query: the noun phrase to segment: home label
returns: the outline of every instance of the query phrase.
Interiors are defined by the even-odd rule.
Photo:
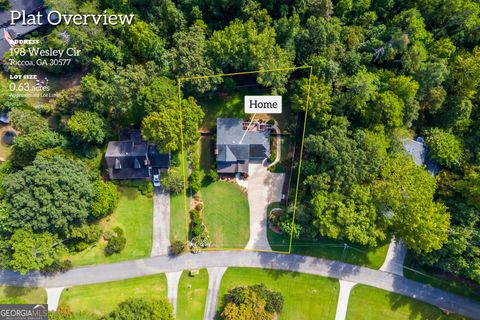
[[[269,96],[263,95],[261,96],[245,96],[244,101],[244,112],[248,114],[262,113],[265,114],[278,114],[282,113],[282,96]]]

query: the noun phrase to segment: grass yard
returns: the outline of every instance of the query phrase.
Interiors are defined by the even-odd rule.
[[[364,285],[357,285],[351,291],[347,313],[347,319],[352,320],[381,320],[385,319],[394,320],[418,320],[422,319],[429,320],[454,320],[467,319],[456,315],[445,315],[439,308],[422,302],[417,300],[383,290]]]
[[[217,94],[213,95],[211,98],[205,97],[200,98],[198,102],[202,108],[205,113],[204,123],[201,126],[203,130],[211,130],[216,127],[216,118],[244,118],[245,114],[243,108],[244,99],[244,94],[240,92],[235,92],[237,93],[232,93],[225,97],[221,97]]]
[[[66,306],[70,307],[72,311],[76,312],[81,311],[87,311],[99,315],[104,315],[112,311],[120,303],[129,298],[152,298],[167,297],[167,287],[166,278],[164,274],[155,275],[130,279],[90,285],[77,286],[65,289],[62,294],[60,300],[60,306]]]
[[[180,241],[185,242],[187,239],[187,230],[186,221],[184,200],[184,196],[183,192],[178,194],[170,194],[170,241]]]
[[[317,240],[311,240],[293,239],[292,253],[297,254],[335,260],[368,267],[375,269],[379,269],[383,263],[388,249],[388,242],[382,244],[376,248],[371,248],[362,246],[355,244],[347,243],[348,247],[344,251],[344,244],[345,242],[326,238],[322,238]],[[269,229],[267,234],[270,245],[274,251],[288,251],[290,236],[275,233]]]
[[[121,252],[108,257],[103,253],[106,243],[101,240],[93,246],[79,253],[73,254],[66,257],[72,261],[75,266],[104,263],[108,263],[141,258],[149,256],[151,252],[152,240],[153,199],[142,195],[136,188],[123,187],[119,187],[120,197],[118,205],[113,214],[101,221],[105,231],[113,228],[119,226],[125,231],[126,243],[125,249]]]
[[[178,290],[177,309],[176,320],[202,320],[204,312],[208,288],[208,273],[206,269],[201,269],[197,275],[191,276],[189,271],[183,271],[179,284]]]
[[[313,319],[319,319],[326,320],[335,318],[336,309],[339,290],[339,285],[338,281],[333,279],[299,273],[263,269],[247,268],[229,268],[224,275],[221,283],[219,303],[220,307],[219,311],[223,309],[225,296],[228,292],[228,290],[240,285],[244,285],[265,284],[267,288],[273,289],[281,292],[284,298],[284,305],[283,312],[279,315],[278,319],[300,319],[304,320]]]
[[[219,181],[210,184],[206,187],[202,187],[201,192],[204,203],[204,220],[212,240],[212,247],[223,248],[243,248],[247,243],[249,239],[249,208],[247,196],[242,193],[238,185],[228,182]]]
[[[0,304],[43,304],[47,302],[47,298],[46,291],[42,288],[15,287],[13,286],[0,286]]]

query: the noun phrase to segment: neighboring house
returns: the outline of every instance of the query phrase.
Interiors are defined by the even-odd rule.
[[[125,130],[120,133],[119,141],[109,141],[105,157],[108,168],[110,179],[149,179],[156,171],[168,169],[170,165],[170,153],[161,153],[157,150],[155,145],[144,141],[139,130]]]
[[[245,122],[240,119],[224,118],[217,118],[217,139],[215,152],[216,156],[218,173],[248,173],[248,165],[250,161],[262,161],[270,156],[270,126],[264,123],[254,122]]]
[[[428,158],[428,154],[427,149],[424,143],[424,139],[419,136],[416,140],[408,139],[402,140],[403,147],[409,155],[413,158],[414,162],[418,165],[425,165],[427,170],[433,177],[437,174],[439,170],[439,166],[430,159]]]
[[[34,31],[44,25],[48,24],[47,15],[49,10],[44,8],[44,0],[10,0],[10,9],[0,11],[0,59],[3,59],[4,56],[14,44],[13,40],[24,36]],[[23,25],[19,22],[12,26],[11,23],[11,10],[20,11],[24,10],[26,15],[39,12],[41,12],[41,20],[39,24],[31,26],[27,26]]]

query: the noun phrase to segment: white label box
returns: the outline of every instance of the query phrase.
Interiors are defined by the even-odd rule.
[[[248,114],[253,114],[257,113],[262,114],[282,114],[282,96],[272,96],[263,95],[259,96],[244,96],[244,112]]]

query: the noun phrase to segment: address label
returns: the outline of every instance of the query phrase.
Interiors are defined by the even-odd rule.
[[[258,96],[244,96],[244,112],[248,114],[256,113],[271,114],[278,114],[282,113],[282,96],[275,96],[262,95]]]

